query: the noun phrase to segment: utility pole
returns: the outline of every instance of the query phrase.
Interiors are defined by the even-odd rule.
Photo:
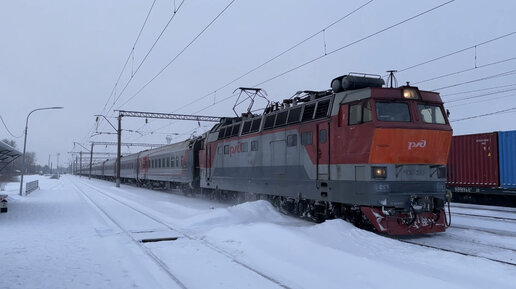
[[[89,174],[89,179],[91,179],[92,168],[93,152],[93,148],[94,144],[92,141],[91,145],[90,158]]]
[[[60,153],[57,153],[57,162],[56,166],[58,178],[60,177],[59,164],[59,159]]]
[[[25,164],[26,144],[27,140],[28,124],[29,118],[31,114],[37,111],[43,110],[56,109],[61,109],[64,107],[43,107],[45,108],[40,108],[32,110],[27,116],[26,120],[26,124],[24,132],[24,145],[22,158],[21,171],[21,175],[19,195],[22,196],[23,182],[24,175],[25,171]]]
[[[80,153],[80,158],[79,173],[80,178],[82,175],[82,150]]]
[[[118,139],[117,152],[116,171],[116,187],[120,187],[120,173],[121,153],[121,131],[122,133],[121,124],[122,116],[123,115],[119,114],[118,119],[118,126],[117,135]]]

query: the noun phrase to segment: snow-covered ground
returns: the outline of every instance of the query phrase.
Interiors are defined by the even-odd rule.
[[[123,185],[119,189],[109,182],[64,175],[59,181],[42,176],[28,176],[28,180],[39,179],[40,189],[27,196],[18,196],[19,183],[7,183],[4,193],[9,194],[9,212],[0,216],[0,288],[349,288],[516,288],[516,266],[501,264],[484,258],[474,257],[413,245],[358,229],[341,220],[330,220],[319,225],[280,214],[266,201],[257,201],[233,206],[164,192],[147,190]],[[481,256],[497,259],[503,255],[516,252],[516,236],[510,234],[513,224],[504,227],[500,222],[458,216],[453,219],[457,226],[442,234],[413,238],[417,241],[457,248],[467,244]],[[464,229],[460,226],[471,226],[473,221],[479,227],[508,232],[499,236],[487,232]],[[171,239],[158,242],[140,242],[158,238]],[[467,209],[454,207],[453,211],[462,212]]]

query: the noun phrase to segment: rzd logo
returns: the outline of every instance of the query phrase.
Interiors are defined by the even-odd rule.
[[[426,140],[422,140],[418,142],[408,142],[408,150],[411,150],[413,148],[422,148],[426,147]]]

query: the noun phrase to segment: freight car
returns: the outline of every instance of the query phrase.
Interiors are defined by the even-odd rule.
[[[409,85],[396,88],[383,88],[383,78],[366,75],[347,75],[334,78],[328,91],[306,91],[280,103],[271,103],[261,115],[245,114],[241,117],[225,118],[201,137],[122,158],[121,173],[123,181],[133,180],[146,186],[181,186],[211,197],[230,198],[242,200],[268,199],[282,211],[320,221],[329,218],[344,218],[359,226],[390,234],[412,234],[442,232],[447,227],[444,206],[446,201],[445,180],[445,168],[452,136],[452,131],[438,93],[423,91]],[[112,177],[114,161],[103,162],[101,170],[104,177]]]
[[[447,186],[452,192],[454,201],[481,204],[511,206],[516,206],[516,130],[512,131],[484,133],[467,135],[453,136],[450,154],[448,159]]]

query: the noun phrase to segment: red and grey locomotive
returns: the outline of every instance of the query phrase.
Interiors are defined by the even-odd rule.
[[[225,118],[202,136],[182,143],[184,159],[179,165],[189,169],[189,177],[185,178],[169,169],[170,161],[178,158],[167,153],[167,146],[159,149],[162,155],[154,167],[141,158],[152,158],[153,150],[142,152],[133,159],[136,179],[140,182],[160,181],[186,185],[199,190],[204,194],[268,199],[283,211],[317,220],[332,218],[344,218],[359,226],[394,235],[442,232],[447,227],[444,207],[446,200],[446,164],[452,136],[452,131],[438,93],[423,91],[409,85],[396,88],[385,88],[380,77],[346,75],[334,79],[331,84],[332,89],[318,92],[306,91],[301,95],[267,107],[262,115],[247,114],[241,117]],[[150,171],[161,169],[159,179],[152,179]]]

